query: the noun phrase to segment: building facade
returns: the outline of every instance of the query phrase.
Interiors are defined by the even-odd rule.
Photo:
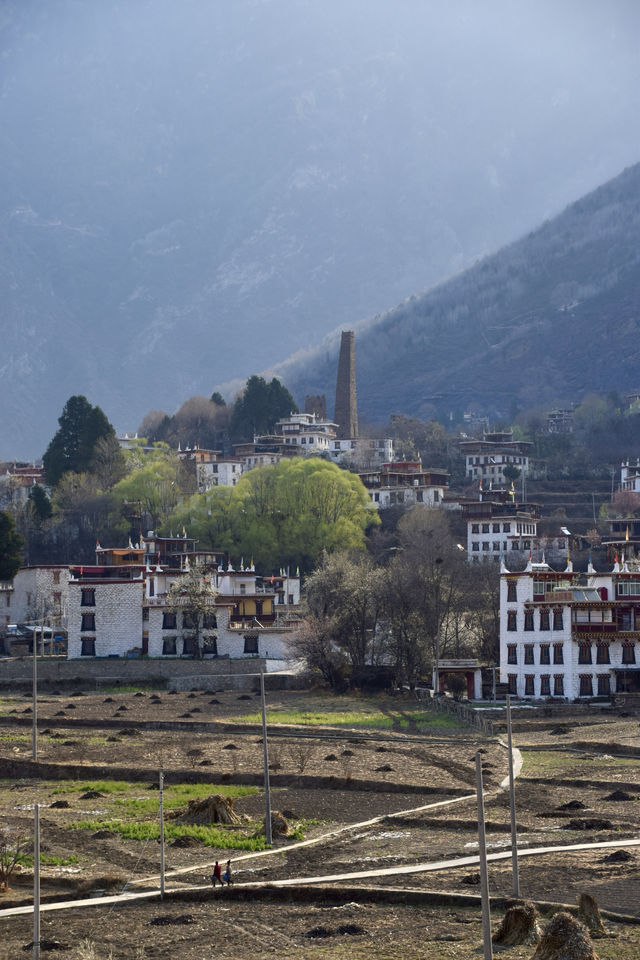
[[[500,678],[513,695],[533,699],[553,697],[571,700],[640,691],[640,565],[616,561],[610,573],[599,573],[590,564],[586,575],[574,572],[570,561],[563,572],[554,571],[547,563],[529,562],[523,572],[513,573],[502,563],[500,582]]]
[[[496,433],[484,433],[482,438],[460,441],[460,448],[465,458],[465,472],[468,479],[481,481],[486,488],[490,482],[497,486],[508,484],[503,472],[506,467],[516,467],[525,477],[529,471],[529,457],[532,443],[525,441],[515,441],[511,431]]]

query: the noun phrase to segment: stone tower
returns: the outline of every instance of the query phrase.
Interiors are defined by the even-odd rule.
[[[337,438],[342,439],[356,438],[358,434],[358,425],[355,362],[355,337],[353,331],[343,331],[341,337],[341,343],[338,366],[336,390],[334,420],[338,425]]]
[[[304,412],[306,413],[315,415],[316,419],[320,421],[326,421],[327,419],[326,397],[323,393],[322,395],[309,395],[305,397],[305,403]]]

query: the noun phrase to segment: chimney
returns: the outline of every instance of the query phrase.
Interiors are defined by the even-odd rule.
[[[338,426],[337,438],[342,439],[349,439],[358,437],[358,425],[355,366],[355,337],[353,331],[343,331],[341,337],[341,343],[338,366],[334,419]]]

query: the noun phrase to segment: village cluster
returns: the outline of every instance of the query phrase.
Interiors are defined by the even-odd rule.
[[[531,443],[514,438],[512,431],[491,432],[488,423],[480,422],[481,435],[461,440],[466,479],[474,493],[458,494],[450,490],[447,471],[424,467],[420,460],[396,460],[393,439],[358,436],[353,333],[344,333],[339,363],[334,422],[327,418],[325,397],[308,397],[304,411],[279,419],[272,433],[235,446],[233,457],[197,446],[177,449],[177,454],[194,472],[201,493],[215,486],[234,486],[246,471],[290,457],[323,456],[356,472],[366,489],[372,509],[427,507],[455,511],[466,527],[466,543],[460,545],[470,563],[493,562],[500,565],[499,678],[511,694],[523,698],[572,700],[640,692],[640,664],[636,648],[640,623],[640,568],[634,559],[635,525],[611,520],[607,569],[597,571],[590,559],[586,570],[575,572],[571,552],[578,540],[562,522],[539,532],[540,505],[525,500]],[[10,580],[0,581],[0,631],[6,656],[26,656],[32,651],[35,635],[42,653],[76,659],[156,658],[165,660],[194,656],[225,659],[260,658],[268,670],[287,667],[289,640],[302,621],[300,570],[261,571],[248,556],[235,564],[220,551],[203,551],[186,530],[161,536],[151,529],[125,544],[104,546],[96,542],[94,563],[27,565]],[[45,485],[41,466],[9,463],[1,482],[26,497],[35,484]],[[447,661],[438,667],[465,675],[468,697],[481,698],[483,665],[476,661]],[[640,493],[640,463],[622,462],[620,490]],[[196,611],[181,587],[196,579],[200,594],[209,594]],[[566,431],[571,411],[554,411],[549,430]],[[117,439],[123,449],[140,442],[126,433]],[[513,470],[523,479],[515,491]]]

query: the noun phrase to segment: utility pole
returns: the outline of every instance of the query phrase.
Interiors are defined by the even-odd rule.
[[[490,902],[489,898],[484,809],[482,771],[482,752],[478,750],[475,757],[476,767],[477,808],[478,824],[479,856],[481,887],[483,946],[484,950],[483,954],[484,960],[493,960],[491,932]]]
[[[40,835],[39,812],[39,803],[34,803],[34,853],[33,857],[34,863],[34,906],[33,929],[33,954],[34,960],[39,960],[40,956]]]
[[[517,830],[515,800],[515,789],[514,780],[511,712],[510,695],[507,695],[506,702],[507,726],[508,748],[509,778],[510,808],[511,834],[512,874],[512,882],[513,898],[520,898],[519,885],[519,877],[517,843]]]
[[[159,797],[160,835],[160,890],[161,898],[163,901],[165,893],[165,842],[164,829],[163,798],[164,776],[162,769],[159,774]]]
[[[265,800],[265,827],[266,841],[270,846],[272,843],[272,834],[271,813],[270,794],[269,771],[266,716],[264,674],[264,669],[261,669],[260,678],[261,705],[262,711],[263,752],[264,758],[264,778]]]
[[[32,669],[32,758],[35,763],[38,759],[37,726],[37,631],[34,624],[32,635],[33,652]],[[41,635],[43,635],[44,625],[44,620],[40,620],[41,630]]]

